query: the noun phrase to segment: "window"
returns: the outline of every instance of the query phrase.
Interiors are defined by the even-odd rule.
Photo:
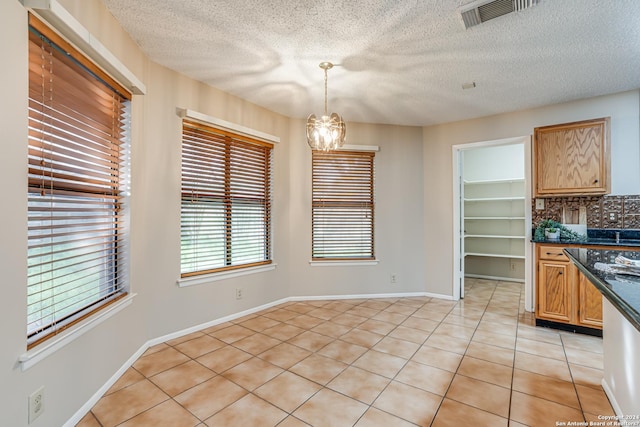
[[[183,120],[182,158],[181,223],[181,278],[271,263],[271,237],[270,233],[271,205],[270,197],[271,187],[271,160],[272,144],[195,122]]]
[[[364,152],[334,151],[330,152],[312,151],[312,260],[374,260],[374,152]]]
[[[127,223],[126,195],[128,191],[130,93],[31,14],[29,20],[29,105],[28,162],[28,240],[27,331],[29,348],[65,329],[99,309],[125,295],[128,290]]]

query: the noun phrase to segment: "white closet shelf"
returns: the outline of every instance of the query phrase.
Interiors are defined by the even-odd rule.
[[[521,183],[525,181],[524,178],[512,178],[514,179],[510,179],[488,180],[464,180],[464,184],[470,185],[481,184],[490,184],[511,183]]]
[[[522,274],[524,270],[520,264],[524,263],[526,249],[525,180],[517,178],[506,179],[480,180],[465,181],[463,196],[464,204],[462,210],[465,231],[463,242],[465,261],[464,273],[468,276],[478,276],[496,278],[500,277],[523,280]]]
[[[526,199],[523,197],[519,197],[514,196],[510,197],[503,197],[471,198],[465,198],[464,201],[467,202],[486,202],[507,201],[523,201]]]
[[[467,216],[463,218],[466,220],[524,220],[525,218],[526,217],[518,216]]]
[[[523,235],[495,235],[473,234],[468,234],[463,236],[466,238],[486,238],[507,239],[524,239],[527,237]]]
[[[489,257],[504,258],[519,259],[525,259],[524,255],[502,254],[480,253],[467,252],[464,256],[468,256]]]

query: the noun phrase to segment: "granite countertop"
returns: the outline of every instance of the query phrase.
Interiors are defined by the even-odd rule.
[[[532,239],[532,242],[537,243],[591,246],[609,246],[632,247],[636,247],[640,248],[640,230],[616,229],[587,229],[587,240],[540,240]],[[616,238],[616,233],[618,233],[619,238]]]
[[[549,239],[540,240],[532,239],[531,241],[534,243],[538,243],[562,245],[569,245],[592,246],[606,246],[627,247],[640,248],[640,240],[622,239],[618,241],[614,239],[609,239],[589,238],[585,240],[547,240]]]
[[[640,260],[640,250],[627,250],[576,248],[568,248],[563,250],[575,264],[580,271],[585,274],[598,290],[623,314],[636,329],[640,332],[640,277],[626,274],[607,273],[594,267],[595,263],[613,264],[616,256],[621,255],[632,260]]]

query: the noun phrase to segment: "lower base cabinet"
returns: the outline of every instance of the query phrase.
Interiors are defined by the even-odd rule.
[[[536,245],[537,282],[536,287],[536,319],[567,325],[573,325],[583,328],[602,329],[602,295],[563,253],[564,246],[544,245]]]
[[[602,329],[603,319],[603,311],[602,294],[595,287],[585,275],[578,271],[579,278],[578,281],[578,300],[579,304],[578,311],[578,324],[596,328]]]

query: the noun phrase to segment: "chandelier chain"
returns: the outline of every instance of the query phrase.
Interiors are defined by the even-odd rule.
[[[324,68],[324,115],[327,116],[328,114],[327,97],[328,99],[327,83],[328,79],[327,74],[328,73],[327,68]]]

